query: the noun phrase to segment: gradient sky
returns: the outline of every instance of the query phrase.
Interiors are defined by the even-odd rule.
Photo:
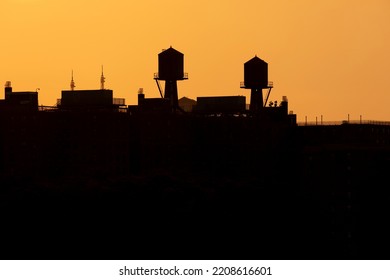
[[[294,1],[282,0],[263,1],[259,0],[212,0],[185,1],[181,0],[154,1],[148,0],[137,1],[123,0],[100,1],[88,0],[0,0],[0,12],[1,49],[0,56],[0,82],[12,81],[13,91],[34,91],[39,88],[39,104],[54,105],[62,90],[69,90],[72,69],[77,89],[98,89],[100,85],[101,66],[103,65],[107,88],[112,89],[115,97],[125,98],[128,105],[137,104],[137,90],[142,87],[147,97],[158,97],[159,93],[152,75],[158,70],[158,53],[171,46],[184,54],[184,70],[189,76],[188,80],[178,82],[179,98],[185,96],[194,99],[198,96],[245,95],[249,104],[250,90],[240,89],[244,63],[256,55],[268,63],[269,80],[275,83],[269,100],[281,100],[283,95],[288,97],[290,110],[297,114],[298,121],[314,121],[322,115],[324,121],[339,121],[347,118],[349,113],[351,121],[360,119],[390,121],[390,0],[330,0],[322,1],[298,0]]]

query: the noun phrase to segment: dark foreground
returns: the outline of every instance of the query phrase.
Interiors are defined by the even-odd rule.
[[[1,204],[2,244],[0,253],[1,259],[388,259],[388,231],[386,226],[388,214],[388,196],[382,196],[371,202],[372,196],[356,191],[354,206],[360,206],[351,209],[346,205],[339,205],[339,209],[328,209],[330,202],[326,199],[295,190],[282,188],[277,185],[264,185],[255,178],[237,181],[212,177],[194,178],[190,181],[162,174],[157,174],[148,178],[136,177],[125,177],[114,181],[109,179],[67,178],[55,183],[47,179],[40,181],[24,178],[5,180],[1,190]],[[364,199],[365,203],[357,203],[357,199]]]
[[[387,176],[390,172],[390,126],[363,125],[292,127],[276,123],[259,123],[257,119],[233,118],[129,118],[125,115],[79,115],[50,113],[34,116],[13,116],[2,119],[0,133],[0,186],[1,259],[390,259],[389,232],[387,225],[390,214],[390,195]]]

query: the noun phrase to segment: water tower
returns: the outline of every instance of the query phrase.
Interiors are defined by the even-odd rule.
[[[273,86],[272,82],[268,82],[268,63],[259,58],[256,56],[245,63],[244,64],[244,82],[241,82],[240,88],[251,89],[250,106],[250,112],[261,112],[263,108],[266,104],[270,93]],[[263,95],[263,89],[269,89],[265,100],[264,102]]]
[[[154,78],[156,82],[161,95],[165,99],[169,99],[173,111],[176,111],[176,109],[180,109],[178,105],[178,99],[177,80],[183,80],[188,79],[188,74],[184,72],[184,55],[180,52],[171,47],[165,50],[158,54],[158,73],[154,73]],[[163,95],[159,82],[161,80],[165,81],[165,89]]]

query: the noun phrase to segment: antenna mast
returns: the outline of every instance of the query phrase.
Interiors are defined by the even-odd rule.
[[[75,87],[75,83],[73,77],[73,71],[72,69],[71,81],[70,85],[71,91],[73,91]]]
[[[102,66],[102,70],[100,82],[101,82],[101,90],[102,90],[106,89],[104,88],[105,78],[103,72],[103,64]]]

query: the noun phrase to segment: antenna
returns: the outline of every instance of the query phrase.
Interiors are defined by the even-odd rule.
[[[101,82],[101,90],[104,90],[105,76],[104,78],[103,69],[103,64],[102,66],[102,70],[100,82]]]
[[[75,87],[75,83],[73,77],[73,69],[72,72],[70,85],[71,91],[73,91]]]

